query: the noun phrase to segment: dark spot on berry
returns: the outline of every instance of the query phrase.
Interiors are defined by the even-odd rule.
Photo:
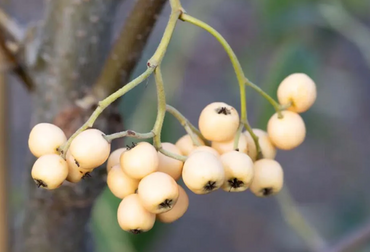
[[[239,152],[239,148],[237,148],[234,150]]]
[[[173,200],[166,199],[165,201],[159,204],[159,209],[163,208],[168,209],[168,208],[172,208],[172,204]]]
[[[83,179],[91,178],[92,177],[90,173],[88,172],[86,173],[82,176],[82,180]]]
[[[137,229],[131,229],[129,232],[136,235],[136,234],[140,234],[143,232],[141,230]]]
[[[80,167],[80,166],[79,162],[75,159],[74,158],[75,164],[78,166],[76,167]]]
[[[227,115],[231,114],[230,110],[225,107],[220,107],[222,108],[219,108],[215,111],[219,114]]]
[[[34,180],[38,188],[43,187],[43,188],[47,188],[47,184],[41,180],[37,179]]]
[[[214,181],[208,181],[206,185],[204,186],[204,190],[207,191],[213,191],[216,187],[216,182]]]
[[[230,186],[230,192],[232,188],[236,189],[244,185],[244,181],[243,183],[242,181],[237,179],[238,178],[235,178],[228,180],[228,182]]]
[[[262,195],[264,196],[268,196],[272,194],[273,194],[273,188],[263,188],[261,191]]]

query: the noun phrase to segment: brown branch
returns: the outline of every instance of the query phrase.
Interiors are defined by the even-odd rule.
[[[122,83],[126,83],[132,71],[136,65],[139,59],[153,28],[157,18],[167,0],[155,0],[151,1],[145,0],[138,0],[126,21],[104,65],[104,67],[93,89],[93,93],[96,99],[100,100],[121,87]]]
[[[334,245],[333,246],[322,251],[323,252],[349,252],[356,251],[370,241],[370,221],[367,222],[367,223],[350,233],[346,235],[341,239]]]

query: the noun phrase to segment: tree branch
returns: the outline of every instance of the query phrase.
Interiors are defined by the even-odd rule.
[[[0,29],[4,31],[6,31],[6,33],[12,37],[12,39],[18,43],[22,41],[24,36],[24,30],[7,14],[1,7],[0,10]]]
[[[155,0],[151,1],[145,0],[138,0],[126,21],[109,55],[104,65],[104,67],[96,83],[93,88],[93,94],[97,100],[104,98],[122,86],[122,83],[126,83],[132,71],[140,57],[144,47],[154,26],[156,20],[163,7],[167,0]]]

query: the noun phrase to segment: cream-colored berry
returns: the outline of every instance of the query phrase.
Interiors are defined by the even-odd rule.
[[[259,138],[258,141],[262,152],[263,158],[270,159],[274,159],[276,155],[276,148],[271,141],[267,133],[267,132],[264,131],[260,129],[253,129],[254,134]],[[252,137],[248,131],[245,131],[244,134],[247,138],[247,142],[248,148],[247,154],[251,157],[253,161],[257,161],[257,152],[255,143]]]
[[[146,142],[140,142],[134,147],[122,153],[120,160],[120,164],[124,172],[129,176],[136,179],[141,179],[150,174],[158,170],[159,159],[158,158],[158,154],[154,146]]]
[[[229,192],[238,192],[245,191],[250,185],[253,178],[253,162],[251,158],[247,154],[236,151],[233,151],[226,153],[221,156],[221,161],[223,165],[225,172],[225,180],[222,186],[222,189]]]
[[[211,141],[215,141],[220,142],[228,141],[233,138],[239,126],[239,116],[237,110],[233,107],[225,103],[221,102],[215,102],[206,106],[202,111],[199,118],[199,129],[203,136],[207,139]]]
[[[175,144],[177,148],[181,151],[182,155],[187,156],[188,156],[191,151],[197,147],[198,146],[194,145],[190,136],[191,135],[187,135],[189,134],[182,136]],[[204,142],[197,136],[195,136],[199,142],[200,144],[204,145]]]
[[[138,188],[139,180],[131,178],[126,174],[124,172],[119,164],[113,166],[108,173],[107,180],[107,184],[110,190],[117,198],[121,198],[122,199],[127,196],[134,193],[137,189]]]
[[[182,172],[183,162],[167,156],[159,152],[158,153],[158,160],[159,158],[158,170],[159,172],[163,172],[169,175],[174,179],[177,180],[181,177]],[[171,152],[178,155],[182,155],[181,151],[173,144],[171,143],[165,142],[161,144],[163,149]]]
[[[110,144],[104,137],[104,133],[99,130],[95,129],[87,129],[76,136],[71,143],[69,150],[76,162],[77,166],[86,169],[93,169],[101,165],[108,159],[110,152]]]
[[[262,197],[273,195],[277,193],[282,189],[284,180],[283,170],[281,166],[277,161],[270,159],[262,159],[255,162],[253,167],[254,171],[254,176],[252,182],[250,186],[250,190],[257,196]]]
[[[198,152],[207,152],[212,154],[218,157],[221,155],[218,152],[218,151],[211,147],[207,146],[198,146],[192,150],[189,154],[190,155],[191,155]]]
[[[179,195],[178,199],[176,203],[173,208],[169,211],[164,213],[157,214],[157,219],[160,221],[164,223],[169,223],[173,222],[177,220],[183,216],[187,210],[189,205],[189,200],[188,196],[185,191],[182,187],[178,185]]]
[[[134,234],[137,234],[149,231],[154,225],[156,217],[156,215],[148,211],[143,207],[137,194],[131,194],[123,199],[120,204],[117,211],[117,217],[119,225],[123,230],[130,232]]]
[[[56,154],[48,154],[44,155],[37,159],[32,168],[31,173],[32,177],[38,186],[38,187],[42,187],[48,189],[54,189],[59,187],[68,176],[68,167],[67,163],[63,158]]]
[[[140,182],[138,188],[138,194],[141,202],[144,207],[150,212],[157,214],[166,212],[172,209],[178,200],[179,194],[178,186],[175,180],[169,175],[165,173],[161,172],[154,172],[143,178]]]
[[[285,105],[291,102],[292,106],[288,109],[294,112],[301,113],[307,111],[314,103],[316,99],[317,95],[316,85],[314,81],[310,77],[303,73],[294,73],[285,78],[280,84],[278,88],[277,93],[278,99],[280,104]]]
[[[68,175],[66,179],[68,181],[72,183],[78,183],[83,178],[88,175],[89,171],[81,169],[75,166],[76,165],[70,166],[67,160],[68,166]]]
[[[283,118],[279,118],[277,112],[272,116],[268,122],[267,129],[268,134],[271,141],[277,148],[285,150],[289,150],[294,148],[300,145],[304,141],[306,133],[305,123],[304,122],[300,115],[294,112],[288,111],[282,111]]]
[[[221,162],[219,158],[212,154],[207,152],[197,152],[188,157],[184,164],[182,178],[186,186],[192,191],[197,194],[206,194],[218,189],[224,182],[225,177],[225,173]]]
[[[107,161],[107,167],[106,165],[107,171],[108,173],[112,167],[118,164],[120,164],[120,157],[123,152],[127,150],[127,148],[121,148],[117,149],[111,153]]]
[[[213,148],[218,151],[218,152],[221,156],[223,154],[234,150],[234,138],[230,140],[223,142],[212,142],[212,148]],[[247,137],[243,134],[240,134],[239,138],[238,147],[238,151],[243,153],[247,153],[248,149]]]
[[[53,124],[47,123],[40,123],[35,125],[31,131],[29,136],[28,143],[29,148],[32,154],[36,157],[40,157],[47,154],[58,154],[57,148],[58,148],[67,141],[67,139],[64,133],[60,128]]]

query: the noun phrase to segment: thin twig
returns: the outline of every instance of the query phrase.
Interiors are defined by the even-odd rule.
[[[24,30],[7,14],[1,7],[0,10],[0,29],[4,31],[10,36],[11,36],[14,41],[18,42],[18,43],[22,41],[24,36]]]

